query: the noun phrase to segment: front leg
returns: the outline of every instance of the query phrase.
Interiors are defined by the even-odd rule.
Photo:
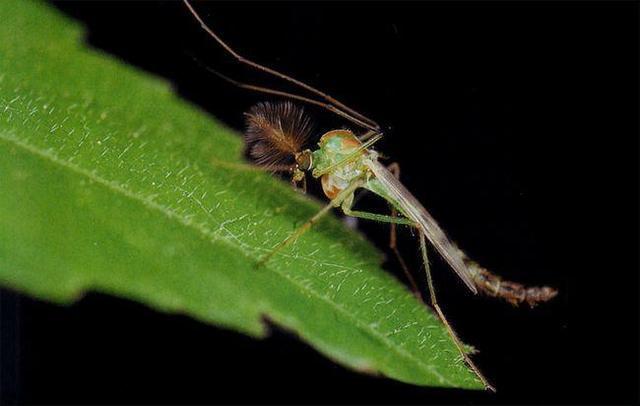
[[[328,204],[301,226],[298,228],[284,240],[274,247],[272,251],[267,254],[261,259],[259,260],[258,264],[261,265],[265,263],[276,253],[294,241],[311,228],[312,225],[316,223],[333,208],[338,207],[345,201],[353,200],[352,198],[355,190],[363,185],[363,179],[355,179],[348,187],[344,189]]]
[[[368,130],[367,132],[362,135],[358,136],[357,137],[359,141],[363,143],[370,139],[371,138],[376,135],[381,134],[379,131]]]

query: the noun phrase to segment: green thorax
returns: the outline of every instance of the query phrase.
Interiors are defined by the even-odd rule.
[[[320,149],[313,151],[313,176],[318,177],[327,174],[327,169],[338,164],[346,159],[351,157],[362,145],[352,132],[348,130],[334,130],[326,133],[322,136],[318,144]],[[350,172],[357,172],[362,165],[357,158],[356,160],[349,160],[349,163],[340,166],[340,168],[335,168],[329,173],[349,171]],[[365,156],[364,151],[361,155]]]

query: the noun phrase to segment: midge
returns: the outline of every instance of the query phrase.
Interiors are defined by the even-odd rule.
[[[418,289],[396,246],[395,225],[406,225],[414,228],[419,236],[420,249],[429,287],[431,304],[444,324],[467,364],[472,368],[488,389],[494,390],[464,350],[463,346],[437,303],[427,255],[427,241],[433,246],[474,294],[480,292],[490,296],[501,298],[514,305],[525,302],[531,306],[550,300],[557,295],[557,291],[549,287],[527,287],[517,283],[503,280],[471,260],[446,235],[426,209],[399,181],[399,167],[396,163],[386,166],[380,163],[378,153],[371,147],[382,138],[382,130],[377,123],[328,95],[298,80],[239,55],[205,24],[188,0],[183,0],[188,9],[206,32],[236,60],[252,68],[277,77],[314,95],[318,99],[236,81],[212,70],[215,74],[241,88],[318,106],[328,110],[355,124],[362,131],[356,132],[345,129],[330,130],[321,136],[315,149],[309,145],[311,122],[302,109],[288,101],[273,103],[259,103],[246,113],[247,124],[246,137],[248,150],[257,165],[274,172],[289,172],[294,185],[301,183],[306,191],[306,174],[320,180],[324,193],[331,200],[327,205],[261,259],[261,263],[267,262],[272,255],[298,238],[333,208],[339,208],[348,216],[392,224],[390,246],[396,255],[416,294]],[[386,200],[393,209],[390,215],[352,210],[357,189],[365,189]]]

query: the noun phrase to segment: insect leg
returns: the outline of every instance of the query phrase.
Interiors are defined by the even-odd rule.
[[[446,328],[463,358],[468,365],[476,374],[488,390],[495,391],[495,388],[489,383],[466,353],[463,345],[458,338],[455,332],[447,320],[437,302],[429,265],[428,260],[426,246],[426,242],[424,233],[420,231],[420,246],[422,255],[430,293],[431,302],[434,309]],[[387,222],[393,224],[402,224],[415,226],[417,225],[408,219],[360,211],[354,211],[350,209],[349,205],[343,203],[342,209],[346,215],[382,222]]]
[[[328,204],[301,226],[299,227],[290,235],[284,240],[274,247],[272,251],[259,260],[259,265],[266,263],[273,255],[294,241],[307,231],[325,215],[332,209],[338,207],[345,200],[354,193],[356,189],[362,186],[362,179],[355,179],[348,187],[343,190]]]
[[[388,215],[359,211],[351,210],[349,207],[343,206],[342,209],[345,214],[349,216],[370,220],[375,221],[396,224],[408,225],[416,227],[416,223],[409,219],[404,218],[400,217],[395,217]]]
[[[390,223],[393,227],[397,224],[407,225],[416,227],[416,224],[411,220],[404,218],[367,212],[351,210],[349,206],[343,205],[342,208],[343,212],[348,216],[370,220],[381,222]],[[405,274],[411,285],[411,289],[416,296],[421,300],[420,292],[414,279],[411,275],[406,264],[395,247],[395,235],[394,235],[390,244],[390,246],[397,256]]]
[[[467,354],[462,343],[457,336],[457,335],[447,320],[437,302],[429,264],[427,254],[425,236],[423,232],[420,232],[420,247],[428,283],[431,299],[432,306],[448,331],[460,353],[469,367],[473,370],[488,390],[495,392],[495,388],[489,383]]]
[[[252,68],[266,73],[279,78],[308,91],[315,94],[325,100],[344,115],[363,121],[367,124],[367,128],[379,130],[379,126],[376,122],[361,114],[342,103],[336,99],[301,81],[270,68],[255,62],[239,54],[225,42],[210,28],[207,25],[192,6],[188,0],[182,0],[189,11],[200,24],[203,30],[213,38],[223,49],[240,63],[244,64]]]
[[[305,194],[307,193],[307,187],[306,176],[299,181],[296,181],[292,176],[291,180],[291,184],[292,188]],[[299,182],[301,185],[301,187],[299,187]]]
[[[396,223],[390,223],[390,230],[389,247],[394,253],[403,270],[404,273],[411,286],[413,292],[416,297],[422,300],[419,288],[411,272],[404,259],[401,255],[397,247],[397,228]],[[388,168],[398,180],[400,176],[400,168],[399,164],[394,162],[388,166]],[[391,204],[391,216],[395,218],[397,217],[397,209]]]
[[[249,164],[242,162],[232,162],[216,159],[218,158],[213,158],[209,161],[213,166],[217,166],[237,170],[246,171],[269,172],[290,172],[294,169],[294,165],[273,165],[267,167]]]
[[[374,136],[380,133],[379,131],[369,130],[367,132],[362,135],[357,137],[360,142],[365,142]]]
[[[323,108],[354,123],[359,126],[365,128],[374,135],[380,133],[378,125],[374,126],[366,122],[348,114],[331,104],[323,102],[293,93],[278,90],[246,83],[238,81],[221,73],[210,67],[205,65],[197,59],[193,59],[209,72],[214,74],[220,78],[239,88],[260,93],[269,94],[303,102]]]
[[[351,210],[354,203],[352,199],[348,204],[344,203],[343,202],[342,209],[345,214],[352,217],[390,223],[391,227],[391,231],[389,247],[392,249],[398,260],[409,283],[414,294],[418,299],[422,300],[417,284],[404,260],[397,249],[396,236],[396,224],[400,224],[409,225],[414,227],[416,226],[415,222],[405,218],[398,218],[396,209],[392,206],[392,215],[390,216]],[[395,163],[388,168],[393,172],[396,177],[399,177],[399,165]]]

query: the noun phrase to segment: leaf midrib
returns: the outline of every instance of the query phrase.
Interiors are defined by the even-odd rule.
[[[222,230],[234,238],[234,243],[222,235],[201,228],[197,224],[182,217],[171,209],[121,187],[117,182],[108,180],[56,156],[35,146],[17,139],[4,132],[0,132],[1,139],[37,156],[85,177],[114,192],[145,206],[158,211],[171,219],[177,219],[179,223],[188,228],[194,230],[212,243],[219,241],[239,251],[247,258],[251,260],[256,260],[250,253],[247,248],[257,251],[261,250],[266,251],[270,250],[260,247],[252,247],[236,238],[233,233],[224,227],[224,222],[219,225],[218,230]],[[393,344],[381,333],[371,327],[338,304],[329,300],[323,295],[306,285],[297,282],[281,272],[271,267],[264,266],[268,269],[291,284],[320,300],[353,322],[358,328],[374,337],[399,355],[413,362],[426,372],[437,378],[441,384],[454,386],[454,384],[435,370],[433,366],[425,363],[400,347]],[[304,256],[296,255],[296,259],[316,260]],[[326,265],[352,269],[341,265],[326,263]],[[279,256],[293,258],[293,256],[283,253],[278,253]]]

